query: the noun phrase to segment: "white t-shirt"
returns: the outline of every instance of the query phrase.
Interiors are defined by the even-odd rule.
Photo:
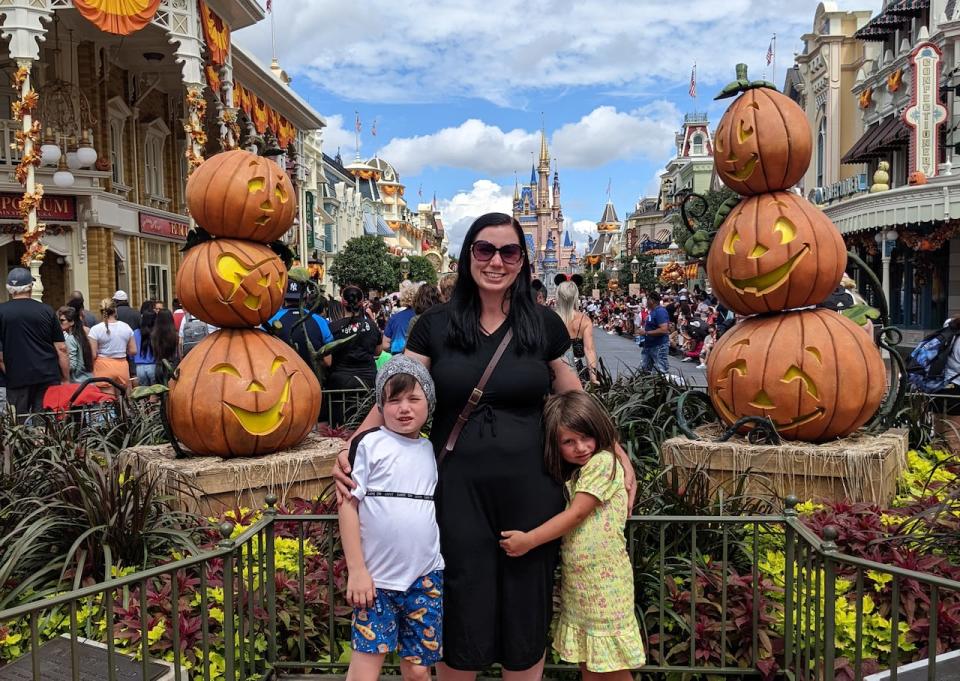
[[[432,444],[425,438],[411,439],[382,428],[364,435],[358,444],[351,477],[358,484],[351,494],[359,500],[360,535],[364,560],[376,588],[405,592],[417,578],[445,566],[440,553],[439,534],[433,501],[407,498],[367,496],[370,491],[433,495],[437,481],[437,468]]]
[[[100,322],[90,329],[88,336],[97,342],[98,356],[110,358],[126,358],[128,341],[133,337],[133,331],[127,323],[120,321],[110,322],[108,335],[106,323]]]

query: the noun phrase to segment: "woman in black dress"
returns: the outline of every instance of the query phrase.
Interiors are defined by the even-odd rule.
[[[498,544],[502,530],[535,527],[564,508],[562,489],[544,470],[541,420],[544,398],[550,393],[582,389],[579,380],[563,359],[571,339],[561,319],[549,309],[535,304],[531,296],[529,259],[520,225],[507,214],[492,213],[477,218],[466,235],[458,266],[459,277],[450,303],[433,307],[418,319],[404,351],[427,365],[436,383],[437,405],[430,438],[439,453],[458,415],[509,327],[515,334],[490,379],[481,400],[461,434],[455,449],[441,462],[436,500],[445,570],[443,663],[437,666],[441,681],[467,681],[497,662],[503,666],[505,680],[522,681],[541,678],[552,610],[552,596],[559,541],[539,548],[520,558],[508,558]],[[347,456],[342,454],[334,473],[342,494],[351,486]],[[373,409],[357,432],[383,424],[380,413]],[[626,465],[631,492],[634,485],[632,466]]]

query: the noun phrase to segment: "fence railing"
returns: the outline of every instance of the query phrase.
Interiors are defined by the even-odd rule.
[[[797,681],[833,681],[841,670],[847,678],[861,679],[867,670],[865,658],[887,645],[884,663],[894,671],[900,663],[920,657],[931,661],[928,679],[938,678],[932,662],[937,653],[938,627],[945,616],[954,627],[956,609],[960,607],[960,582],[844,555],[836,551],[836,532],[827,527],[821,540],[798,519],[792,498],[781,516],[634,516],[628,522],[627,537],[635,578],[638,612],[649,661],[640,671],[734,678],[785,678]],[[90,673],[83,638],[105,643],[105,679],[118,679],[118,655],[135,660],[141,679],[154,678],[158,660],[170,667],[175,679],[267,679],[270,675],[342,672],[349,665],[350,609],[343,599],[346,571],[333,514],[281,515],[272,496],[264,513],[244,527],[223,523],[218,543],[201,554],[130,574],[118,573],[107,581],[0,612],[0,662],[22,665],[21,677],[43,678],[42,642],[68,636],[72,679]],[[927,614],[922,632],[905,632],[899,604],[908,592]],[[879,584],[889,596],[890,610],[878,615]],[[548,669],[576,671],[575,667],[555,661],[547,651]],[[771,556],[782,556],[782,569],[771,568]],[[388,668],[397,669],[396,659],[388,659]],[[843,650],[853,650],[852,660],[843,656]]]

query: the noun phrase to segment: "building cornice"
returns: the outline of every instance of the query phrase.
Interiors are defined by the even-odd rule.
[[[207,5],[230,26],[233,31],[250,26],[264,19],[265,13],[256,0],[206,0]]]
[[[284,116],[297,128],[304,131],[322,129],[326,124],[323,118],[290,87],[279,80],[251,55],[234,43],[232,49],[234,77],[245,87],[249,89],[263,99]]]

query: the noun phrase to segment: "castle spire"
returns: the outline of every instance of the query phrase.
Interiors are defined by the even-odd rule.
[[[550,160],[546,137],[545,128],[541,129],[540,163],[541,168],[546,168],[547,172],[549,172]]]
[[[513,200],[515,203],[519,201],[521,197],[520,191],[519,180],[515,171],[515,186]]]

